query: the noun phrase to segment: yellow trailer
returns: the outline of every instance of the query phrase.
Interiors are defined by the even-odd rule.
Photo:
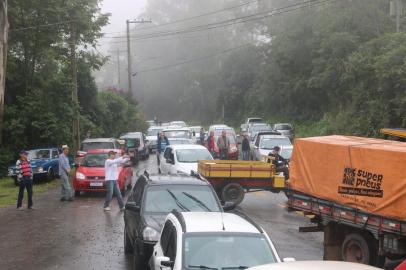
[[[245,192],[262,190],[266,190],[277,193],[285,189],[285,184],[284,176],[277,174],[274,165],[260,161],[219,160],[200,160],[198,166],[198,173],[207,179],[212,185],[223,202],[230,201],[237,204],[242,202],[244,198]]]

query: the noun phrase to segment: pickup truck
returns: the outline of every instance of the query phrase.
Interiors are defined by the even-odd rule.
[[[303,232],[312,232],[319,231],[324,233],[324,260],[338,260],[362,263],[382,267],[386,260],[404,260],[406,256],[406,212],[403,208],[406,204],[406,172],[404,168],[406,161],[406,143],[379,139],[363,138],[347,136],[327,136],[295,140],[293,155],[290,164],[291,176],[287,184],[288,210],[299,211],[310,217],[315,226],[298,228]]]

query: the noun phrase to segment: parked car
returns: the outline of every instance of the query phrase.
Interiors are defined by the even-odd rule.
[[[152,252],[154,246],[159,239],[161,231],[166,215],[174,209],[181,211],[200,211],[222,212],[223,209],[212,186],[206,181],[196,177],[181,175],[149,175],[145,172],[136,182],[128,199],[125,207],[124,218],[125,223],[124,234],[124,248],[126,254],[133,254],[135,269],[145,269]],[[226,205],[224,210],[229,210],[234,206]]]
[[[92,149],[87,152],[82,161],[81,164],[77,165],[75,176],[73,179],[73,187],[75,192],[75,196],[79,196],[81,191],[90,192],[103,192],[107,191],[106,183],[105,178],[105,162],[108,157],[108,152],[113,151],[117,152],[120,156],[123,152],[118,149]],[[121,191],[124,195],[125,190],[131,186],[131,180],[133,175],[133,171],[132,167],[130,163],[118,167],[119,172],[118,184]]]
[[[294,129],[292,125],[288,123],[276,123],[278,124],[274,124],[273,129],[274,130],[281,133],[281,134],[286,136],[291,140],[293,140],[295,135],[294,133]]]
[[[172,270],[191,269],[244,269],[255,266],[272,263],[279,263],[281,260],[272,242],[264,230],[250,219],[232,213],[198,212],[182,212],[174,211],[167,216],[158,242],[155,246],[149,264],[151,270],[172,269]]]
[[[171,123],[170,121],[170,126],[186,127],[188,125],[183,121],[172,121]]]
[[[170,128],[165,128],[163,131],[164,134],[168,139],[175,138],[192,139],[192,133],[190,129],[188,128],[172,127],[168,127]]]
[[[147,142],[145,135],[141,132],[130,132],[121,136],[120,139],[123,139],[131,143],[130,146],[133,146],[128,149],[128,150],[132,150],[134,153],[136,160],[144,160],[148,158],[149,158],[149,152],[150,154],[149,146],[149,142]]]
[[[293,148],[290,140],[288,137],[281,135],[264,135],[259,137],[255,143],[253,148],[252,151],[252,158],[257,161],[262,160],[262,156],[267,156],[272,150],[274,146],[280,146],[283,150],[285,147],[290,148],[294,149]]]
[[[269,125],[265,123],[255,123],[251,125],[248,128],[247,132],[250,139],[251,140],[253,140],[256,134],[256,133],[261,132],[268,132],[272,131],[272,127]]]
[[[112,138],[89,138],[82,141],[79,151],[77,151],[75,159],[75,163],[78,165],[89,150],[98,149],[120,149],[120,145],[118,141],[116,139]]]
[[[58,160],[59,156],[59,152],[57,148],[44,148],[40,149],[35,149],[27,151],[28,153],[28,158],[30,162],[33,173],[33,181],[39,181],[44,179],[51,180],[55,178],[55,176],[59,175],[59,165]],[[13,165],[8,168],[8,175],[13,178],[16,185],[18,185],[16,170],[16,166]]]
[[[250,125],[256,123],[264,123],[263,119],[258,117],[255,117],[251,118],[247,118],[245,122],[241,125],[241,131],[242,133],[247,132]]]
[[[338,261],[298,261],[296,262],[288,262],[277,264],[270,264],[249,268],[249,270],[340,270],[344,269],[357,270],[376,270],[381,269],[363,264],[346,262]]]
[[[150,151],[151,152],[157,148],[157,140],[159,132],[161,132],[164,128],[165,127],[157,126],[153,126],[149,128],[146,135],[146,139],[149,143],[149,147]]]
[[[161,173],[168,174],[175,174],[179,173],[190,174],[192,170],[197,173],[198,160],[212,160],[213,158],[207,148],[203,146],[194,144],[176,145],[172,145],[170,144],[161,155],[161,159],[162,161],[159,168]]]

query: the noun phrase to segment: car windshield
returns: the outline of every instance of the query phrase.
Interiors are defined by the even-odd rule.
[[[50,150],[32,150],[28,151],[28,158],[29,160],[44,159],[49,159],[50,157]]]
[[[191,132],[187,130],[172,130],[170,131],[164,131],[165,136],[168,138],[191,138]]]
[[[236,140],[234,135],[227,134],[227,138],[229,139],[231,145],[232,144],[236,144]],[[219,137],[221,136],[215,136],[215,142],[217,142]]]
[[[86,152],[90,150],[97,149],[114,149],[114,143],[112,142],[83,142],[81,146],[81,151],[85,151]]]
[[[211,160],[213,159],[211,155],[207,149],[178,149],[180,150],[176,150],[177,161],[181,163],[195,163],[199,160]]]
[[[251,118],[250,120],[249,118],[249,123],[254,123],[263,122],[263,119],[261,118]]]
[[[205,266],[206,269],[243,269],[255,266],[277,262],[275,255],[265,237],[260,234],[228,233],[217,233],[213,234],[207,233],[186,233],[184,239],[184,259],[183,263],[185,269],[199,269],[199,266]],[[231,252],[218,252],[220,251],[233,251]]]
[[[270,131],[273,129],[268,125],[255,125],[250,128],[250,130],[253,132],[266,131]]]
[[[215,195],[210,187],[205,185],[177,185],[167,185],[151,186],[147,189],[143,204],[144,206],[144,211],[150,214],[156,213],[165,214],[170,212],[174,209],[181,211],[212,211],[217,212],[221,211],[217,202]]]
[[[159,132],[163,130],[163,128],[161,129],[155,128],[153,129],[149,129],[147,132],[147,136],[157,136]]]
[[[265,138],[261,140],[260,147],[262,149],[271,149],[276,146],[292,145],[289,139],[287,138]]]
[[[201,127],[191,127],[190,129],[195,132],[197,133],[200,132]]]
[[[273,127],[277,130],[291,130],[292,128],[290,125],[286,124],[275,124],[275,127]]]
[[[285,159],[291,159],[293,149],[282,149],[280,155]]]
[[[186,125],[186,123],[182,121],[174,121],[169,123],[171,124],[169,125],[176,126],[185,127]]]
[[[108,157],[108,154],[106,153],[102,153],[98,154],[87,154],[84,159],[82,165],[82,166],[87,167],[103,167],[105,166],[105,162]]]

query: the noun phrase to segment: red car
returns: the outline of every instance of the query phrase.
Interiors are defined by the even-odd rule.
[[[228,138],[230,142],[230,146],[228,154],[228,159],[233,160],[238,160],[239,154],[237,142],[235,134],[231,132],[227,132],[227,138]],[[214,139],[215,137],[215,143],[214,147],[215,152],[213,157],[215,158],[219,158],[220,156],[219,149],[217,143],[218,139],[221,135],[221,131],[219,132],[215,132]],[[207,141],[206,143],[206,148],[207,146]]]
[[[77,167],[75,176],[73,181],[73,185],[75,192],[75,196],[79,196],[81,191],[92,192],[103,192],[107,191],[105,181],[105,171],[104,166],[105,162],[108,157],[108,152],[114,151],[121,155],[122,151],[119,149],[94,149],[87,152],[82,161]],[[124,193],[126,189],[131,185],[131,181],[133,174],[133,170],[130,163],[123,166],[119,166],[119,174],[118,183],[120,190]]]

